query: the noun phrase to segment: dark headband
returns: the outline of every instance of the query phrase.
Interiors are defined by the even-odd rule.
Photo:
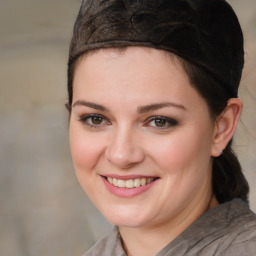
[[[212,76],[227,89],[231,97],[237,97],[238,87],[240,82],[244,61],[243,36],[239,22],[235,13],[228,3],[224,0],[83,0],[74,28],[74,32],[70,47],[69,64],[69,68],[80,55],[90,50],[111,47],[142,46],[165,50],[175,54],[188,61],[202,68]]]

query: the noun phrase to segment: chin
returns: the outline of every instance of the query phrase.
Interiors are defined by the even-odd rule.
[[[121,227],[137,228],[146,225],[150,220],[149,216],[145,216],[145,212],[142,216],[138,211],[131,213],[133,212],[127,209],[126,211],[110,210],[112,211],[104,212],[102,211],[103,214],[108,221],[114,225]]]
[[[120,227],[133,228],[137,228],[142,227],[146,225],[147,221],[139,220],[138,219],[124,218],[120,219],[119,217],[119,219],[115,219],[109,220],[110,222],[111,223],[116,226]]]

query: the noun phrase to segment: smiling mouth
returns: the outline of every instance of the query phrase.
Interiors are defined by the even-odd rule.
[[[125,180],[109,177],[105,177],[106,180],[111,184],[116,187],[123,188],[130,188],[130,189],[134,188],[138,188],[138,187],[147,185],[151,183],[157,179],[159,178],[140,178]]]

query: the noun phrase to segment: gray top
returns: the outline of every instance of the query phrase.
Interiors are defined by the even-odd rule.
[[[235,199],[230,202],[222,204],[208,211],[198,219],[180,235],[159,252],[156,256],[180,256],[184,255],[189,256],[256,256],[256,214],[251,211],[244,202],[239,199]],[[121,237],[118,228],[115,227],[110,234],[97,243],[86,253],[82,256],[127,256],[127,255],[122,246]]]

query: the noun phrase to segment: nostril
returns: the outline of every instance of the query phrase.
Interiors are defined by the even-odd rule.
[[[143,150],[131,139],[131,135],[130,133],[126,131],[118,134],[111,143],[111,145],[108,145],[105,150],[105,156],[108,161],[120,168],[128,168],[134,165],[143,161],[145,157],[144,154]]]

